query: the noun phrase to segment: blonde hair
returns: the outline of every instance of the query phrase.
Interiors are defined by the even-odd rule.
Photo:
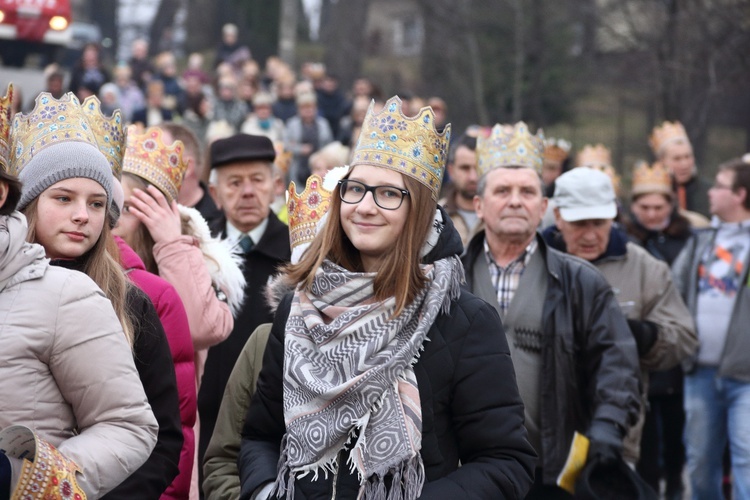
[[[397,241],[383,257],[374,281],[374,291],[376,299],[381,301],[393,296],[397,300],[394,316],[398,314],[415,299],[420,290],[425,286],[426,280],[420,266],[421,261],[420,252],[429,231],[436,207],[435,203],[428,188],[411,177],[402,175],[405,186],[410,194],[404,202],[409,212],[403,229]],[[289,264],[283,269],[285,273],[284,279],[291,285],[299,285],[302,289],[309,290],[317,271],[325,258],[351,271],[364,272],[360,254],[348,238],[342,227],[340,214],[341,202],[337,186],[332,196],[327,221],[322,231],[318,234],[297,264]]]
[[[135,338],[135,318],[131,317],[128,310],[126,296],[130,285],[119,263],[119,252],[109,226],[105,220],[102,231],[94,246],[79,259],[82,264],[81,270],[95,282],[110,301],[119,320],[128,343],[132,348]],[[27,241],[36,243],[36,225],[38,221],[38,197],[33,199],[23,211],[28,221]]]

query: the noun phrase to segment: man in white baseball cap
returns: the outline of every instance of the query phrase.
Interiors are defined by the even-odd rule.
[[[696,352],[698,344],[693,322],[686,307],[673,283],[669,267],[636,244],[628,241],[627,235],[614,221],[617,214],[616,195],[609,176],[592,168],[580,167],[563,174],[557,179],[553,201],[555,205],[555,225],[543,232],[544,240],[553,248],[576,256],[590,262],[600,271],[611,286],[636,342],[641,365],[643,401],[647,393],[648,372],[673,368]],[[638,423],[630,429],[625,439],[623,457],[632,464],[638,461],[640,453],[640,440],[645,414],[642,410]]]

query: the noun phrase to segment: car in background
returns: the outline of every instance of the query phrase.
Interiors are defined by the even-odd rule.
[[[24,65],[28,55],[35,53],[40,54],[42,58],[42,65],[55,61],[61,50],[69,45],[72,39],[71,22],[71,9],[70,0],[0,0],[0,56],[6,66],[20,67]]]

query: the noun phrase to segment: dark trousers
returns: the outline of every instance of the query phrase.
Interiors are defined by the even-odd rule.
[[[668,493],[682,490],[681,476],[685,461],[685,450],[683,440],[683,433],[685,418],[683,399],[683,394],[676,394],[653,396],[648,397],[650,408],[646,416],[641,441],[641,457],[636,470],[641,476],[655,491],[659,492],[659,482],[662,477],[666,480]]]

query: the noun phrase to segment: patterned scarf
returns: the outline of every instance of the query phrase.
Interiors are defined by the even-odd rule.
[[[284,413],[287,432],[282,441],[276,488],[277,495],[294,498],[294,478],[321,472],[326,476],[339,470],[338,455],[344,449],[350,449],[349,466],[358,473],[361,486],[359,497],[366,500],[413,499],[419,497],[424,481],[424,468],[420,454],[422,421],[419,393],[413,368],[430,328],[438,315],[449,309],[451,299],[457,297],[463,277],[462,267],[456,257],[450,257],[422,267],[429,283],[410,305],[394,318],[395,301],[393,297],[381,302],[376,301],[373,290],[374,273],[352,273],[326,260],[319,269],[309,292],[296,291],[286,326],[284,353]],[[390,495],[386,490],[384,479],[389,473],[393,478]]]

